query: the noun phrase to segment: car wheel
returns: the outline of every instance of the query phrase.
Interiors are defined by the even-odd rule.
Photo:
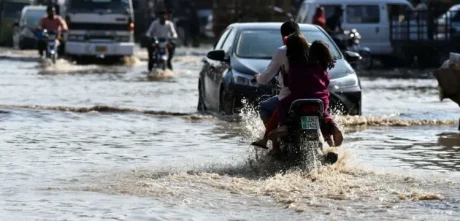
[[[199,93],[198,97],[198,100],[197,111],[203,112],[201,111],[206,111],[207,109],[204,103],[203,94],[203,87],[201,83],[201,81],[199,81],[198,88]]]
[[[220,94],[219,111],[221,114],[226,115],[233,115],[235,112],[235,98],[233,92],[222,86],[222,89]]]

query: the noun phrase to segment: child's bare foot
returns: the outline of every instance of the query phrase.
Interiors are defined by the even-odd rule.
[[[280,145],[279,142],[273,142],[273,147],[268,154],[270,156],[271,156],[275,157],[280,155],[281,153]]]
[[[337,147],[341,145],[343,141],[343,135],[342,131],[338,128],[337,124],[334,123],[333,126],[333,135],[334,145]]]
[[[268,149],[266,145],[267,145],[267,141],[269,141],[265,138],[264,137],[263,139],[256,141],[252,143],[251,144],[251,145],[265,149]]]
[[[279,138],[287,135],[288,134],[288,130],[287,126],[283,125],[284,126],[281,126],[274,130],[269,133],[268,138],[268,139],[273,140],[275,140]]]

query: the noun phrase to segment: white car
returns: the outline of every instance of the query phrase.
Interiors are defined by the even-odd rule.
[[[452,6],[446,13],[439,17],[437,21],[438,23],[438,32],[441,35],[447,32],[456,35],[460,35],[460,4],[459,4]],[[449,29],[447,30],[446,31],[446,26]],[[440,37],[442,40],[442,36],[437,36]],[[447,22],[447,26],[446,25]]]

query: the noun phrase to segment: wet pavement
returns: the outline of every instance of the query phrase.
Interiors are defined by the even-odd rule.
[[[449,101],[439,102],[436,80],[430,76],[430,71],[416,70],[384,70],[362,73],[361,83],[363,87],[363,117],[336,117],[347,133],[344,145],[339,149],[340,159],[336,165],[320,168],[307,175],[294,171],[284,173],[272,172],[270,161],[247,144],[258,137],[263,129],[257,114],[246,108],[241,115],[242,122],[228,121],[221,117],[206,115],[196,112],[198,75],[206,48],[196,49],[179,49],[174,71],[153,75],[145,73],[146,65],[141,51],[136,59],[128,59],[121,65],[76,65],[60,59],[55,67],[36,60],[34,52],[0,49],[0,178],[2,185],[0,192],[0,220],[280,220],[460,220],[460,136],[458,132],[459,106]],[[411,73],[402,78],[396,78],[398,72]]]

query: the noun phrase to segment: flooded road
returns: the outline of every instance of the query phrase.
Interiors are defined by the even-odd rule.
[[[247,144],[261,135],[262,125],[254,112],[247,110],[242,113],[242,122],[232,122],[196,112],[198,74],[205,49],[194,51],[179,49],[174,72],[158,76],[147,75],[145,62],[141,60],[113,66],[95,65],[76,65],[61,61],[54,67],[46,67],[35,60],[33,55],[0,55],[0,179],[2,183],[0,193],[0,220],[286,220],[460,220],[460,136],[457,131],[460,108],[450,101],[439,102],[435,79],[404,79],[363,77],[363,117],[337,117],[347,133],[344,144],[340,151],[340,161],[336,165],[320,168],[308,175],[293,171],[282,174],[273,171],[268,163],[256,159],[254,149]]]

